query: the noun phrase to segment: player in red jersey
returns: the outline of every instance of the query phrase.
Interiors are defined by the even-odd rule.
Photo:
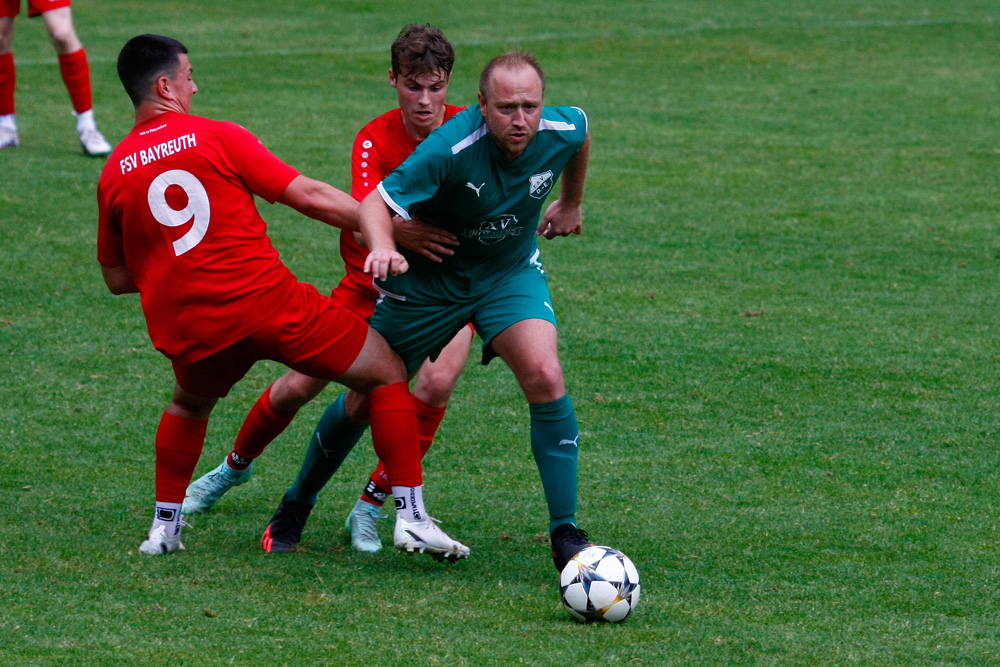
[[[86,54],[73,26],[70,0],[28,0],[28,17],[41,16],[57,54],[61,76],[69,94],[77,121],[77,130],[84,152],[92,156],[102,156],[111,153],[111,146],[97,129],[92,108],[92,95],[89,66]],[[20,12],[21,0],[0,0],[0,149],[14,147],[19,145],[14,99],[16,76],[13,53],[14,19]]]
[[[403,28],[391,48],[390,84],[396,90],[399,107],[372,120],[357,134],[352,151],[352,196],[361,201],[380,181],[408,157],[424,138],[463,108],[445,103],[455,51],[439,29],[412,24]],[[266,439],[275,430],[268,426],[281,415],[290,417],[324,388],[327,382],[290,371],[265,391],[244,423],[233,449],[221,465],[192,484],[184,503],[184,513],[204,512],[238,482],[232,473],[235,458],[246,458],[246,449],[263,449],[248,444]],[[294,547],[320,490],[364,432],[364,421],[348,433],[322,433],[330,417],[351,408],[338,399],[328,410],[310,443],[303,472],[285,495],[265,534],[264,549],[270,551],[288,551]],[[422,454],[430,447],[456,383],[468,357],[473,335],[471,326],[461,330],[434,362],[428,361],[421,367],[413,390]],[[378,295],[363,267],[368,252],[358,244],[353,232],[342,230],[340,246],[347,273],[332,294],[367,319],[371,316]],[[355,549],[372,552],[381,549],[376,523],[390,490],[381,461],[346,521]],[[396,241],[435,260],[438,254],[450,254],[456,237],[434,227],[417,222],[395,219]]]
[[[372,431],[375,448],[388,464],[393,486],[410,501],[397,515],[409,540],[396,546],[454,558],[468,555],[468,549],[439,530],[424,508],[417,428],[404,367],[382,338],[346,307],[296,280],[280,260],[254,203],[254,194],[338,227],[358,229],[356,200],[329,185],[307,178],[266,150],[252,134],[237,125],[193,116],[190,112],[191,97],[197,92],[186,47],[174,39],[144,34],[127,42],[118,58],[118,74],[135,107],[136,126],[114,151],[98,184],[98,257],[107,287],[115,294],[139,292],[152,344],[171,359],[177,381],[172,399],[162,417],[156,436],[156,509],[153,524],[139,551],[151,555],[181,550],[181,503],[204,444],[208,419],[215,404],[260,359],[273,359],[310,375],[370,389],[378,396],[377,427]],[[391,223],[360,229],[371,250],[362,269],[376,277],[403,272],[409,267],[394,246]]]

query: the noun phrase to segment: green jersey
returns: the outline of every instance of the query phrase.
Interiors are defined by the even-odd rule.
[[[543,204],[565,166],[585,142],[588,131],[586,114],[577,107],[544,107],[538,131],[519,158],[508,160],[499,150],[487,131],[479,105],[460,112],[424,140],[405,162],[379,184],[378,189],[386,204],[404,219],[417,217],[456,234],[461,244],[439,264],[407,249],[400,249],[410,264],[409,272],[376,283],[382,293],[414,303],[465,302],[479,298],[528,263],[537,253],[536,234]]]

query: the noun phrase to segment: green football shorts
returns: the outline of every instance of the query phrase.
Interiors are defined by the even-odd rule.
[[[417,304],[382,291],[369,325],[384,337],[404,362],[409,373],[416,372],[427,358],[433,360],[461,329],[471,322],[483,341],[482,364],[486,366],[496,355],[490,345],[494,337],[515,323],[529,319],[541,319],[557,325],[546,275],[538,263],[532,263],[477,299],[464,303],[447,303]]]

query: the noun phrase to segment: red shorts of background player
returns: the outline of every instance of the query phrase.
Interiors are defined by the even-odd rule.
[[[29,11],[28,12],[28,17],[36,17],[48,11],[64,7],[71,7],[71,0],[28,0]],[[21,0],[0,0],[0,18],[5,17],[16,17],[20,12]]]
[[[343,301],[353,312],[361,317],[366,321],[370,319],[373,313],[378,296],[373,287],[370,291],[362,292],[357,289],[345,279],[331,292],[331,297]]]
[[[307,375],[323,379],[334,380],[346,373],[364,346],[368,333],[368,325],[341,301],[321,294],[311,285],[300,283],[296,292],[283,311],[276,314],[267,325],[246,338],[204,359],[188,364],[173,362],[174,373],[181,388],[194,395],[210,398],[223,398],[257,361],[265,359],[276,361]]]

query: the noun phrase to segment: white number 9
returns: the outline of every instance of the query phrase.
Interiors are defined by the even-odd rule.
[[[148,190],[148,201],[152,215],[161,224],[168,227],[178,227],[193,220],[193,225],[189,231],[173,242],[173,248],[176,256],[180,256],[201,242],[207,231],[210,219],[210,205],[207,191],[201,182],[192,174],[183,170],[170,170],[161,174],[154,179]],[[187,206],[179,210],[174,209],[167,203],[165,192],[172,184],[182,187],[188,198]]]

